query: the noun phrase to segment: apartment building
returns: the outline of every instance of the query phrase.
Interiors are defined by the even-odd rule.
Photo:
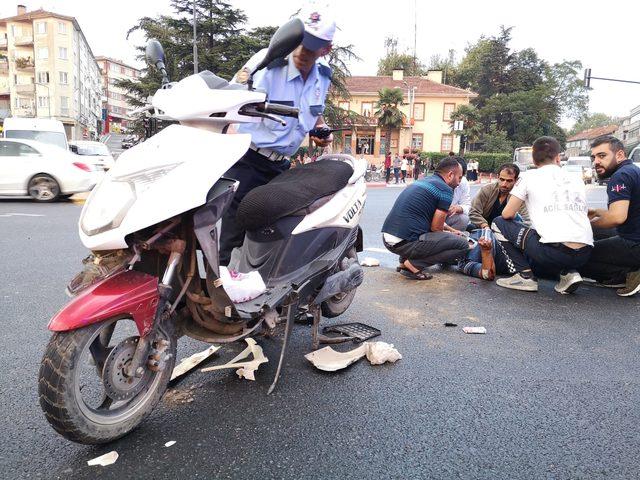
[[[592,128],[577,133],[567,138],[566,143],[565,155],[569,157],[574,156],[582,156],[589,155],[591,141],[598,137],[598,136],[614,134],[618,128],[618,126],[614,124],[610,125]]]
[[[135,108],[128,103],[126,99],[126,91],[117,85],[118,81],[123,79],[137,81],[140,75],[140,70],[130,66],[119,60],[107,57],[99,56],[96,59],[101,70],[102,78],[102,86],[104,94],[103,111],[104,130],[103,133],[113,132],[120,133],[129,126],[129,123],[132,119],[126,113]]]
[[[0,100],[0,120],[8,116],[56,118],[61,120],[70,139],[97,138],[102,129],[101,122],[101,109],[102,89],[99,69],[94,56],[78,23],[75,18],[39,9],[29,12],[24,5],[18,5],[16,16],[0,19]]]
[[[628,153],[635,147],[640,146],[640,104],[630,111],[629,116],[623,118],[616,133],[619,139],[623,141],[623,142]]]

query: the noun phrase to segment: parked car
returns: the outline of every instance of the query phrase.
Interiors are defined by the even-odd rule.
[[[596,179],[595,172],[592,167],[592,162],[590,157],[584,156],[577,156],[575,157],[569,157],[566,162],[563,168],[567,169],[566,168],[570,166],[577,166],[581,167],[582,171],[582,180],[586,183],[592,184]]]
[[[636,146],[629,154],[628,157],[636,166],[640,167],[640,146]]]
[[[114,159],[107,146],[103,143],[95,141],[73,141],[69,143],[72,151],[78,155],[88,157],[83,160],[89,163],[93,164],[97,169],[106,171],[113,167],[114,163]]]
[[[128,137],[124,137],[121,142],[121,147],[124,149],[132,148],[131,147],[135,145],[134,138],[131,136],[126,136]]]
[[[0,139],[0,195],[23,196],[30,195],[35,201],[51,202],[61,198],[68,197],[75,193],[84,192],[92,189],[105,173],[97,170],[93,165],[83,161],[69,151],[56,146],[30,140]]]

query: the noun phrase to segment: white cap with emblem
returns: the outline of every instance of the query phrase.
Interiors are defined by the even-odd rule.
[[[316,51],[331,45],[336,29],[336,22],[327,15],[316,8],[311,8],[302,13],[300,17],[304,24],[305,30],[302,45],[309,50]]]

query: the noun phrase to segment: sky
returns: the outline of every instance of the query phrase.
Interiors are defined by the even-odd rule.
[[[283,24],[294,12],[311,4],[334,18],[339,28],[333,42],[340,45],[351,44],[362,60],[350,65],[351,75],[376,75],[378,58],[384,53],[384,39],[392,35],[398,39],[399,47],[412,53],[415,39],[417,57],[426,64],[433,54],[446,55],[450,48],[455,50],[457,60],[461,58],[467,45],[474,42],[482,35],[489,36],[497,34],[501,25],[513,27],[511,47],[517,50],[531,47],[546,61],[580,60],[584,67],[592,68],[592,76],[640,81],[640,31],[638,23],[640,4],[637,0],[622,0],[596,11],[585,0],[540,0],[530,1],[464,0],[432,2],[424,0],[394,0],[387,4],[365,0],[272,0],[268,2],[252,0],[230,0],[234,7],[244,10],[249,20],[248,27]],[[126,32],[142,17],[173,13],[168,0],[111,0],[107,2],[90,0],[24,0],[28,10],[41,8],[58,13],[76,17],[95,55],[105,55],[136,64],[134,47],[143,43],[143,38],[137,34],[126,40]],[[592,80],[590,96],[590,111],[605,113],[612,116],[626,116],[632,108],[640,105],[640,84],[627,84]],[[15,14],[17,2],[2,0],[0,4],[0,19]],[[565,118],[562,126],[570,126],[573,122]]]

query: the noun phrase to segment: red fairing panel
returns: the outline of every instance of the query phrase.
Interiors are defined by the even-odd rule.
[[[48,326],[49,330],[58,332],[73,330],[117,316],[130,315],[136,324],[141,337],[149,333],[153,323],[159,298],[157,277],[131,270],[124,270],[86,289],[71,301],[51,319]]]

